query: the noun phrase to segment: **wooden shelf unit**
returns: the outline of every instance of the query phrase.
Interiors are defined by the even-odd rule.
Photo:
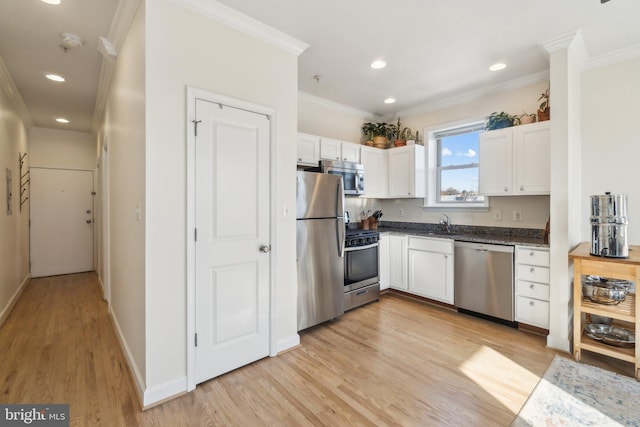
[[[640,379],[640,343],[637,339],[634,347],[627,348],[611,346],[589,338],[584,332],[583,314],[603,316],[613,318],[615,322],[626,322],[625,327],[631,326],[636,331],[640,331],[640,320],[638,316],[640,300],[635,294],[629,294],[625,300],[617,305],[608,305],[595,303],[582,296],[582,276],[591,275],[633,281],[637,289],[640,284],[640,246],[629,246],[629,258],[607,258],[592,256],[590,252],[590,243],[584,242],[577,246],[568,256],[574,261],[574,271],[573,298],[574,302],[573,321],[573,353],[576,361],[580,361],[581,351],[586,350],[634,363],[636,379]]]

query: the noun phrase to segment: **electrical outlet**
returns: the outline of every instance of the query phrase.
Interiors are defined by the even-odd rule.
[[[500,221],[502,219],[501,210],[500,211],[499,209],[494,212],[494,220]]]
[[[399,209],[399,215],[400,217],[404,217],[404,209]]]
[[[522,219],[522,215],[521,211],[517,210],[514,210],[513,213],[513,220],[516,221],[521,221]]]

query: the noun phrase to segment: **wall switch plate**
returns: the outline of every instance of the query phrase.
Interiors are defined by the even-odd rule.
[[[500,211],[499,209],[494,212],[494,220],[496,220],[498,221],[502,219],[501,210]]]
[[[521,211],[517,210],[514,210],[513,213],[513,220],[516,221],[521,221],[522,219],[522,215]]]

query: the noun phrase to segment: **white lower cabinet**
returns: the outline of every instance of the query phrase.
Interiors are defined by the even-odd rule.
[[[407,235],[392,235],[389,236],[389,284],[391,288],[405,291],[408,289],[407,284],[407,272],[406,249]]]
[[[549,329],[549,252],[547,248],[516,246],[515,262],[516,266],[515,272],[516,276],[515,285],[515,313],[516,321],[545,329]]]
[[[390,275],[389,242],[390,238],[389,234],[381,233],[379,240],[379,278],[380,290],[384,290],[390,288]]]
[[[452,239],[409,237],[408,242],[408,292],[421,296],[450,304],[454,304],[454,283],[453,279],[454,267],[454,244]]]

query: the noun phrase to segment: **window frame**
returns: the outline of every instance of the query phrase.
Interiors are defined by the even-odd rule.
[[[439,163],[441,152],[441,148],[438,142],[438,137],[446,133],[453,135],[468,132],[460,131],[468,129],[469,133],[474,131],[483,130],[484,119],[467,119],[460,121],[438,125],[424,129],[425,141],[427,155],[426,158],[426,166],[427,170],[426,179],[426,196],[424,200],[423,208],[428,209],[464,210],[489,211],[489,196],[484,196],[483,202],[467,202],[463,201],[455,202],[444,202],[440,200],[441,170],[464,169],[457,166],[440,167]],[[479,160],[477,164],[473,163],[477,167],[479,172],[481,160]],[[470,168],[471,163],[463,168]]]

